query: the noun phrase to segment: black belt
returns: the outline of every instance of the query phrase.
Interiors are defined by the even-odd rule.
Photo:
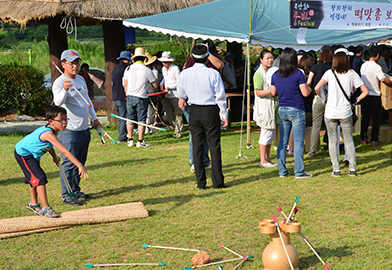
[[[217,104],[211,105],[203,105],[191,104],[190,107],[194,106],[197,107],[210,107],[219,106]]]

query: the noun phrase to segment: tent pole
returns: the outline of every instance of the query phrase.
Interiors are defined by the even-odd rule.
[[[247,149],[253,148],[252,144],[251,146],[250,129],[251,129],[250,124],[250,48],[249,41],[247,44],[247,66],[248,64],[247,71]]]
[[[247,66],[248,64],[247,73],[248,90],[247,93],[247,149],[254,148],[251,144],[250,133],[251,128],[250,125],[250,87],[250,74],[251,76],[250,67],[250,45],[252,33],[252,18],[253,4],[253,0],[251,0],[250,5],[250,17],[249,34],[249,38],[247,44]]]

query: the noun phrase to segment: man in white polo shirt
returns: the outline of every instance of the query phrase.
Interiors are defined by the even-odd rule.
[[[154,88],[158,88],[159,86],[158,82],[151,70],[144,65],[144,61],[147,57],[143,48],[136,48],[134,56],[132,58],[133,64],[126,69],[123,76],[124,88],[127,98],[127,109],[128,119],[130,119],[142,123],[146,123],[148,104],[148,98],[147,93],[150,89],[150,84],[152,84]],[[141,125],[138,125],[139,140],[136,145],[137,148],[144,147],[149,147],[150,145],[145,142],[144,138],[145,130],[145,126]],[[128,122],[127,124],[128,138],[128,147],[134,146],[133,133],[136,124]]]
[[[371,146],[381,145],[381,142],[379,140],[379,130],[380,128],[382,107],[381,100],[381,95],[379,86],[380,82],[392,87],[392,81],[387,78],[381,68],[377,63],[380,58],[382,51],[378,46],[373,46],[368,50],[369,56],[369,61],[365,62],[361,67],[360,71],[362,80],[369,91],[369,95],[363,99],[362,103],[362,108],[363,116],[361,124],[361,131],[360,135],[361,139],[361,144],[366,146],[367,140],[367,134],[370,118],[372,118],[373,124],[372,122],[371,140]]]
[[[179,106],[182,110],[187,103],[190,105],[189,112],[189,123],[193,146],[193,156],[198,188],[205,189],[206,185],[206,180],[205,169],[203,161],[203,152],[204,142],[206,139],[210,148],[212,167],[211,172],[213,188],[225,188],[229,186],[224,183],[224,177],[222,171],[221,146],[220,143],[221,136],[220,131],[221,121],[223,122],[222,126],[226,127],[228,123],[227,116],[227,112],[226,97],[222,79],[218,71],[206,67],[208,56],[208,50],[205,44],[198,44],[192,50],[192,57],[195,62],[194,66],[183,71],[177,86],[177,93],[179,97]]]

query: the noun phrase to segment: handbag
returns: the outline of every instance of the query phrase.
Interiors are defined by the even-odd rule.
[[[348,96],[344,90],[336,74],[334,69],[332,69],[332,71],[341,90],[347,100],[351,106],[352,111],[352,115],[353,127],[358,119],[358,117],[355,112],[355,104],[352,104],[349,97]]]

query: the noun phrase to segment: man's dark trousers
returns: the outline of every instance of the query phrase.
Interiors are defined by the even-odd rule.
[[[210,148],[212,169],[211,171],[213,186],[215,188],[221,188],[224,184],[224,177],[222,171],[222,164],[220,140],[221,136],[220,132],[221,120],[219,115],[220,111],[218,105],[191,105],[189,109],[189,121],[190,131],[192,136],[194,164],[198,187],[203,189],[206,185],[206,180],[205,169],[203,161],[203,156],[204,140],[206,139]]]
[[[362,107],[363,116],[361,126],[361,141],[367,141],[367,135],[370,118],[372,118],[372,124],[371,137],[370,142],[377,142],[379,137],[379,133],[381,121],[382,109],[381,96],[367,96],[361,101]]]

